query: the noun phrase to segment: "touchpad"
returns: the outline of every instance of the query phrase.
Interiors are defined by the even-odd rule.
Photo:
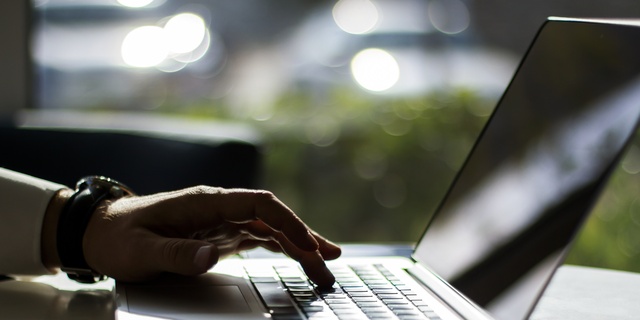
[[[246,313],[250,312],[250,308],[246,302],[238,286],[232,285],[215,285],[191,286],[170,285],[166,286],[137,287],[133,286],[126,289],[129,312],[137,314],[170,318],[175,319],[209,319],[216,315]]]

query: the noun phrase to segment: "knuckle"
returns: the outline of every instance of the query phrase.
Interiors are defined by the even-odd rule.
[[[254,198],[255,202],[259,203],[270,202],[279,202],[279,201],[275,195],[271,192],[266,190],[255,190],[252,194]]]
[[[213,187],[208,186],[204,185],[197,185],[199,186],[194,186],[187,189],[186,190],[186,194],[197,195],[208,194],[213,193],[215,188]]]
[[[192,197],[197,197],[207,195],[224,194],[225,192],[224,188],[215,187],[204,185],[197,185],[183,190],[183,196],[185,196],[189,198]]]

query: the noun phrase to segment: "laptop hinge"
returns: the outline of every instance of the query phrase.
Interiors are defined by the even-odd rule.
[[[446,305],[461,317],[465,319],[494,319],[473,302],[429,269],[416,262],[412,267],[406,270],[421,286],[435,295]]]

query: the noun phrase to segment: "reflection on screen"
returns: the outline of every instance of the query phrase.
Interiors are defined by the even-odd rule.
[[[640,110],[640,28],[634,27],[551,21],[544,27],[526,57],[468,160],[417,248],[414,258],[424,263],[480,305],[487,305],[497,296],[546,258],[559,251],[565,246],[588,211],[626,142],[634,131]],[[528,302],[533,300],[546,279],[542,276]],[[520,315],[524,316],[531,303],[527,303]]]

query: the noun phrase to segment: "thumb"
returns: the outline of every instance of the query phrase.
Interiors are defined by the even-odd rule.
[[[154,252],[150,252],[156,259],[158,266],[162,271],[175,273],[183,275],[195,275],[204,273],[212,267],[218,261],[219,255],[217,247],[210,243],[204,241],[189,239],[167,238],[160,238],[151,249]]]

